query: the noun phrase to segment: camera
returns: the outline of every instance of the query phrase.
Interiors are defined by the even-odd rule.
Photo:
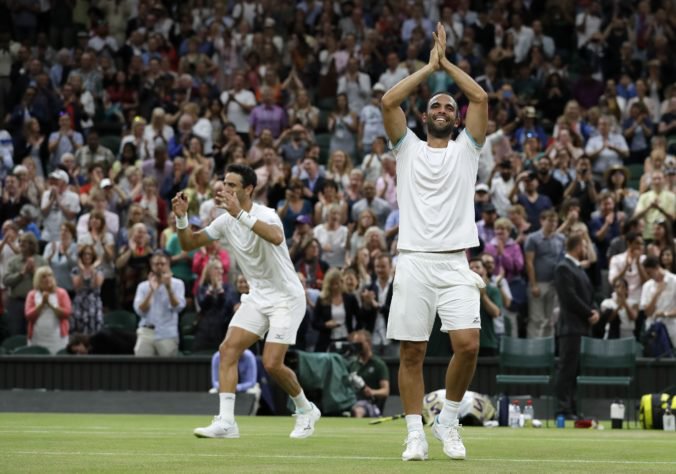
[[[339,354],[345,358],[349,358],[356,357],[361,353],[363,348],[361,343],[354,343],[346,341],[333,341],[329,347],[329,352],[334,352]]]

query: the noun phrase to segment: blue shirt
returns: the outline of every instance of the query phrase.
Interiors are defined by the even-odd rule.
[[[526,194],[519,194],[518,197],[517,202],[524,207],[527,215],[527,219],[531,225],[532,230],[540,230],[540,215],[542,211],[553,207],[551,200],[547,196],[540,194],[535,202],[531,202],[528,198]]]
[[[171,278],[171,285],[172,292],[179,303],[175,308],[171,305],[168,292],[164,285],[160,285],[157,290],[153,293],[149,308],[147,312],[143,312],[140,308],[141,303],[145,300],[150,290],[150,284],[147,280],[138,285],[133,304],[134,310],[140,317],[139,327],[151,325],[155,327],[155,340],[168,339],[176,339],[179,337],[178,332],[178,315],[186,305],[184,282],[176,278]]]

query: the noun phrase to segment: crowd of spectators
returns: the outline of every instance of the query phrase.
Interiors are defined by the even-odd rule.
[[[599,338],[633,334],[655,320],[663,320],[676,344],[676,288],[673,223],[676,216],[676,74],[668,52],[676,37],[675,10],[672,1],[512,0],[339,0],[284,2],[265,0],[51,0],[10,0],[0,5],[0,224],[0,281],[5,335],[28,334],[36,345],[44,339],[53,353],[64,347],[67,333],[97,334],[105,313],[118,308],[136,312],[142,324],[135,350],[141,355],[178,353],[180,311],[198,311],[196,344],[205,351],[217,348],[241,293],[248,291],[225,241],[194,252],[180,250],[169,200],[179,191],[187,193],[191,227],[203,228],[223,211],[212,200],[228,163],[245,163],[257,170],[256,200],[278,210],[294,265],[307,289],[309,313],[299,335],[299,347],[322,351],[359,328],[369,330],[374,354],[395,355],[398,347],[384,337],[396,264],[398,223],[396,162],[388,150],[379,103],[384,92],[427,62],[434,25],[441,21],[447,32],[447,57],[477,80],[490,96],[489,132],[481,154],[475,199],[481,247],[468,250],[473,269],[489,283],[482,295],[482,355],[496,354],[500,334],[534,337],[554,335],[558,303],[552,283],[554,266],[563,257],[565,236],[582,235],[585,246],[584,266],[604,312],[594,331]],[[468,102],[448,76],[437,71],[403,104],[409,128],[423,137],[426,101],[439,91],[454,95],[460,110],[459,129]]]

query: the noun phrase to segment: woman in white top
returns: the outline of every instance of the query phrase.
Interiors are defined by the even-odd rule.
[[[50,267],[44,266],[37,269],[33,278],[33,289],[28,293],[25,304],[25,315],[28,325],[28,345],[46,347],[53,355],[65,348],[68,342],[69,324],[69,319],[71,311],[71,301],[65,289],[57,287],[53,272]]]
[[[313,231],[315,238],[319,241],[322,251],[323,259],[332,267],[337,267],[342,268],[345,264],[345,258],[348,230],[346,226],[341,225],[342,209],[338,204],[333,204],[328,207],[328,218],[326,222],[315,227]]]
[[[598,324],[593,327],[595,337],[601,337],[610,339],[634,337],[635,321],[638,315],[638,302],[628,298],[628,286],[626,280],[622,279],[617,279],[614,284],[614,291],[611,297],[603,300],[600,307],[602,316],[602,321],[606,321],[606,324]]]

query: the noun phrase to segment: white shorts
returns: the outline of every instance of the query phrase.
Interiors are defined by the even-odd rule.
[[[398,258],[393,286],[393,294],[388,321],[387,335],[389,339],[404,341],[428,341],[433,327],[435,315],[438,311],[441,322],[441,331],[446,332],[454,330],[475,328],[480,329],[480,288],[485,286],[482,278],[470,269],[464,252],[446,253],[402,252]]]
[[[262,339],[268,332],[267,341],[289,345],[295,344],[297,332],[304,318],[306,310],[306,300],[304,295],[297,297],[282,297],[273,305],[266,303],[262,305],[256,302],[252,295],[242,295],[241,305],[232,318],[230,325],[241,328],[257,335]]]

